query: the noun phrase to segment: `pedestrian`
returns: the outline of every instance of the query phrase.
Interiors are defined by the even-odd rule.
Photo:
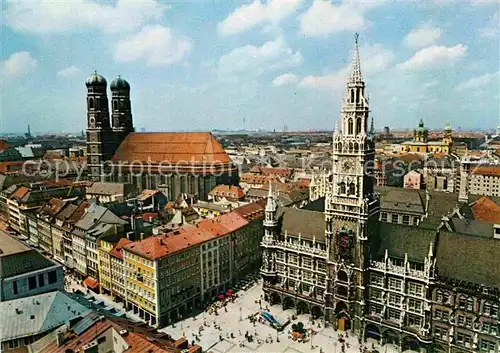
[[[242,335],[241,330],[238,330],[240,337]]]

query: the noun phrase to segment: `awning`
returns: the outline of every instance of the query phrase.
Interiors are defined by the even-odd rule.
[[[219,300],[222,300],[226,297],[222,294],[220,294],[218,297]]]
[[[88,288],[94,289],[98,289],[99,285],[98,281],[92,277],[90,276],[83,281],[83,285]]]

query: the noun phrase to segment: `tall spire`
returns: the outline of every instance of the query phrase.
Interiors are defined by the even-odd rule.
[[[351,70],[350,74],[349,83],[359,83],[363,81],[361,71],[359,53],[358,42],[359,34],[355,33],[354,39],[353,60],[351,64]]]
[[[273,197],[272,186],[271,180],[269,180],[269,187],[268,194],[268,198],[272,198]]]

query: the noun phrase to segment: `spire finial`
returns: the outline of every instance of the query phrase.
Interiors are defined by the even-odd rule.
[[[353,56],[353,60],[351,65],[350,82],[353,83],[362,82],[362,77],[360,65],[359,51],[358,42],[359,37],[359,33],[355,33],[354,40]]]
[[[338,134],[339,131],[338,126],[338,122],[336,119],[335,124],[334,133],[337,134]]]
[[[374,125],[374,120],[372,116],[371,119],[370,134],[372,134],[372,136],[375,132]]]
[[[270,179],[269,181],[269,187],[268,198],[269,198],[273,197],[272,188],[272,184]]]
[[[97,70],[94,70],[94,74],[97,74]]]

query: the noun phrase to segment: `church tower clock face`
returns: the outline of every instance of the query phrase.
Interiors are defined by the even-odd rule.
[[[350,171],[351,171],[351,170],[354,165],[352,161],[350,160],[346,160],[345,162],[344,160],[343,167],[345,171]]]

